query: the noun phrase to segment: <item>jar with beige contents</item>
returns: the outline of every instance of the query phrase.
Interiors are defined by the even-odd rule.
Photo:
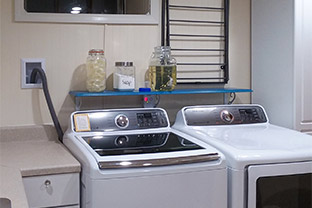
[[[93,49],[89,51],[89,56],[88,56],[86,65],[87,69],[87,76],[86,87],[89,92],[101,92],[105,90],[106,86],[106,60],[104,56],[104,51],[101,49]]]

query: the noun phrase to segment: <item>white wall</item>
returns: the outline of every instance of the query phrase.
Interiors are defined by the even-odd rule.
[[[1,29],[0,76],[1,97],[0,102],[0,126],[30,125],[51,123],[50,116],[41,90],[35,89],[20,89],[20,58],[46,58],[46,71],[50,92],[56,111],[60,118],[62,125],[66,126],[69,113],[74,111],[73,98],[67,94],[71,90],[85,90],[84,82],[85,76],[85,70],[84,65],[88,50],[94,48],[104,48],[108,64],[108,84],[111,88],[111,75],[115,61],[134,61],[137,71],[137,86],[143,86],[144,76],[148,66],[148,61],[154,47],[160,43],[160,30],[158,26],[136,25],[99,25],[77,24],[31,23],[20,23],[14,21],[14,0],[2,0],[0,6],[1,15],[0,24]],[[227,87],[250,88],[250,5],[249,0],[236,0],[231,2],[230,19],[230,81]],[[86,99],[87,107],[91,108],[120,106],[125,107],[134,107],[140,105],[140,97],[113,97],[102,99]],[[215,103],[223,98],[215,95],[194,96],[194,104],[201,103]],[[240,103],[250,103],[250,94],[240,94],[236,101]],[[177,104],[171,104],[169,97],[162,97],[162,107],[175,108]],[[182,106],[185,98],[177,97]]]

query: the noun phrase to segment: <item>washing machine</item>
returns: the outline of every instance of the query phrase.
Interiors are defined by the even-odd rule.
[[[121,208],[125,207],[134,208],[223,208],[227,208],[227,169],[223,154],[213,147],[182,132],[170,128],[167,113],[161,108],[140,109],[121,109],[78,111],[71,114],[69,128],[65,133],[63,141],[66,146],[80,162],[82,166],[81,181],[81,208],[98,208],[102,207],[115,208]]]
[[[312,136],[307,135],[296,131],[280,127],[270,124],[264,108],[259,105],[208,105],[206,106],[191,106],[182,108],[177,115],[175,123],[172,128],[176,129],[201,140],[213,146],[222,152],[226,158],[228,170],[228,191],[229,197],[228,208],[312,208]]]

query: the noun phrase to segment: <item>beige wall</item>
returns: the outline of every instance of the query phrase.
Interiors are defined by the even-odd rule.
[[[148,64],[149,58],[154,46],[160,44],[159,26],[135,25],[103,25],[36,23],[20,23],[14,22],[14,13],[13,0],[1,0],[0,9],[1,13],[0,20],[1,41],[0,62],[0,87],[1,91],[0,108],[0,126],[7,126],[41,124],[51,123],[50,116],[41,90],[35,89],[20,89],[20,58],[46,58],[46,71],[50,92],[56,111],[60,118],[62,126],[66,127],[68,116],[74,109],[73,98],[67,94],[71,90],[84,90],[85,69],[84,65],[88,50],[92,48],[104,48],[108,66],[108,84],[110,89],[112,84],[111,75],[115,61],[134,61],[137,71],[137,86],[141,87],[144,83],[144,77]],[[230,82],[226,87],[250,88],[250,17],[249,0],[236,0],[231,2],[230,21]],[[140,107],[140,97],[133,97],[113,97],[84,99],[84,108]],[[185,96],[176,96],[174,103],[171,98],[164,96],[161,101],[161,106],[172,110],[171,115],[175,114],[179,107],[185,105]],[[216,103],[222,102],[222,97],[217,95],[205,95],[197,96],[193,95],[194,99],[189,99],[188,105],[193,104]],[[250,103],[250,94],[242,94],[238,96],[237,103]]]
[[[230,35],[229,42],[229,59],[230,67],[229,65],[230,73],[230,77],[229,86],[237,88],[251,88],[251,74],[250,65],[251,67],[250,58],[251,54],[250,53],[251,49],[250,42],[250,0],[230,0],[230,27],[229,31]],[[236,102],[241,103],[250,103],[250,93],[242,93],[238,95]]]
[[[2,51],[2,11],[1,7],[2,9],[2,5],[1,1],[3,0],[0,0],[0,128],[2,125],[2,118],[1,120],[2,116],[2,101],[1,103],[2,97],[2,83],[1,85],[2,79],[2,66],[1,62],[2,56],[1,57]]]

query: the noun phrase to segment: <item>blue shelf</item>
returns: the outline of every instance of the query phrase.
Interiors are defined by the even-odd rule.
[[[252,90],[250,89],[227,88],[226,88],[208,88],[204,89],[178,89],[171,91],[153,91],[149,92],[129,91],[107,91],[95,93],[94,92],[80,91],[70,91],[69,94],[75,97],[89,97],[110,96],[122,96],[143,95],[159,95],[186,94],[205,94],[226,93],[235,93],[252,92]]]
[[[172,91],[152,91],[148,92],[130,91],[109,91],[107,90],[103,92],[94,93],[96,92],[78,91],[70,91],[69,94],[75,97],[76,110],[80,109],[81,102],[81,98],[86,97],[93,97],[114,96],[121,96],[150,95],[168,95],[189,94],[223,94],[224,103],[228,103],[228,99],[229,100],[227,95],[231,93],[242,93],[247,92],[245,93],[252,92],[252,90],[250,89],[228,88],[207,88],[203,89],[176,89]],[[143,103],[144,105],[144,100]]]

